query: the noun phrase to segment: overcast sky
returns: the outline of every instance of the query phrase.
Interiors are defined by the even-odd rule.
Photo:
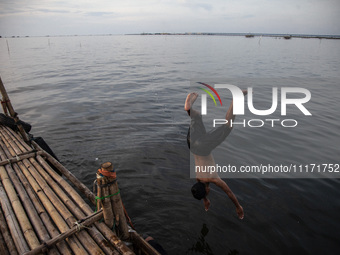
[[[312,34],[340,34],[340,0],[196,0],[72,0],[0,0],[0,36],[78,35],[99,34],[121,34],[151,32],[183,32],[258,33]]]

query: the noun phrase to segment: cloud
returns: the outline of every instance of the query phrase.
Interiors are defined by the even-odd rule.
[[[67,10],[53,9],[36,9],[37,12],[48,13],[63,14],[67,14],[71,12]]]
[[[115,12],[103,12],[100,11],[96,12],[88,12],[84,13],[85,15],[99,17],[104,16],[108,16],[115,15]]]
[[[257,0],[176,0],[138,0],[120,1],[102,0],[98,1],[88,0],[57,1],[53,0],[32,0],[28,1],[20,0],[1,0],[0,5],[0,35],[29,34],[95,34],[99,31],[110,34],[121,33],[164,32],[245,32],[288,33],[317,33],[340,34],[340,14],[340,0]]]
[[[209,3],[204,3],[200,2],[202,3],[184,3],[182,4],[183,6],[194,10],[198,10],[201,9],[207,11],[212,11],[213,9],[213,5]]]

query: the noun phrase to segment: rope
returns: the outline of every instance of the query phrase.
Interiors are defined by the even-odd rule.
[[[116,181],[116,179],[114,179],[114,180],[105,184],[98,184],[97,182],[97,186],[102,187],[100,188],[108,187],[115,183]]]
[[[132,228],[133,229],[135,230],[135,228],[129,216],[123,203],[122,201],[122,204],[125,216],[127,221],[130,225]]]
[[[116,179],[116,173],[114,168],[110,171],[109,171],[102,169],[98,169],[97,173],[101,176],[105,176],[113,179]]]
[[[89,227],[85,226],[84,225],[79,223],[80,222],[75,222],[74,224],[76,228],[76,231],[79,232],[84,228],[91,229]]]
[[[107,196],[101,197],[96,196],[95,198],[96,206],[95,212],[97,212],[97,200],[101,200],[107,198],[120,194],[120,189],[117,189],[119,190],[115,193]]]
[[[5,101],[1,100],[1,104],[5,104],[10,102],[10,100],[3,100]]]

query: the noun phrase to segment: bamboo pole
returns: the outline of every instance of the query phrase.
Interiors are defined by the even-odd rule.
[[[59,234],[58,230],[56,229],[49,216],[46,212],[30,184],[29,183],[26,178],[19,169],[18,166],[13,166],[16,170],[14,174],[15,175],[17,175],[32,203],[33,203],[37,213],[40,217],[47,229],[49,234],[53,237]],[[4,136],[3,137],[0,144],[3,149],[0,149],[0,158],[3,159],[7,158],[8,160],[7,156],[10,157],[14,154],[10,153],[9,148],[2,143],[2,142],[6,141],[3,133],[0,133]],[[65,242],[62,242],[56,245],[61,254],[66,255],[71,255],[71,252]],[[51,254],[57,253],[53,248],[49,253],[53,253]],[[5,167],[8,169],[14,170],[7,166]],[[12,152],[13,153],[13,152],[12,148],[10,148]],[[18,139],[22,140],[21,138]],[[16,162],[18,161],[17,159]]]
[[[109,196],[110,195],[108,186],[104,186],[107,185],[107,179],[97,174],[98,198],[104,198],[99,200],[98,202],[102,205],[104,220],[105,224],[110,228],[112,228],[114,223],[113,213],[112,209],[111,200]]]
[[[15,112],[5,88],[1,79],[1,76],[0,79],[0,91],[2,95],[3,99],[2,98],[2,103],[6,105],[9,111],[10,115],[14,118],[15,122],[16,123],[20,133],[25,142],[29,143],[29,140],[27,135],[22,126],[18,121],[19,121],[18,114]]]
[[[22,146],[26,148],[26,151],[28,151],[32,150],[33,147],[30,143],[30,145],[26,143],[25,142],[15,131],[8,127],[5,126],[3,127],[6,132],[12,135],[16,141],[17,142],[21,144]]]
[[[5,219],[3,213],[1,206],[0,207],[0,231],[2,234],[3,240],[5,245],[4,246],[5,250],[11,255],[18,255],[18,253],[15,247],[14,242],[11,236]],[[1,251],[1,254],[6,254],[5,252]]]
[[[40,156],[43,156],[57,168],[64,175],[62,176],[68,177],[73,176],[71,183],[81,190],[84,190],[83,194],[91,201],[93,201],[93,204],[96,205],[96,201],[95,196],[85,185],[85,189],[82,183],[71,173],[56,160],[44,151],[42,155],[37,157],[40,162],[45,160]],[[115,245],[116,248],[122,250],[121,254],[126,254],[122,252],[127,252],[128,249],[124,243],[120,240],[118,238],[105,224],[101,223],[96,223],[96,226],[108,240]],[[148,252],[146,254],[159,254],[153,247],[142,238],[139,234],[134,231],[131,231],[130,234],[133,240],[137,242],[139,247]],[[61,184],[68,193],[72,194],[73,197],[79,196],[80,199],[76,199],[78,201],[82,200],[79,194],[75,192],[73,188],[59,175],[55,173],[52,169],[47,167],[48,173],[52,176],[54,180]],[[80,206],[87,215],[93,211],[86,203]]]
[[[98,210],[103,208],[103,201],[100,199],[98,199],[96,205],[96,209]],[[103,196],[102,191],[102,189],[98,189],[97,187],[97,197],[101,197]],[[98,183],[97,184],[98,186]]]
[[[30,153],[29,153],[22,155],[12,158],[9,158],[5,160],[0,161],[0,166],[3,166],[9,164],[15,163],[24,159],[30,158],[43,153],[39,152],[32,152]]]
[[[121,254],[126,254],[126,252],[130,252],[123,242],[120,241],[111,231],[105,224],[96,222],[95,225],[112,244],[114,244],[116,249],[120,251]],[[153,247],[148,244],[140,235],[134,231],[131,231],[130,234],[132,241],[137,245],[139,249],[143,251],[147,254],[158,254]],[[53,177],[64,189],[66,184],[70,188],[65,190],[68,192],[74,194],[72,197],[77,196],[81,198],[78,193],[74,191],[74,190],[61,176],[57,174],[51,169],[47,166],[48,173],[52,173]],[[83,201],[80,205],[81,208],[87,215],[90,208],[82,199],[78,201]],[[38,151],[37,155],[43,154],[48,160],[50,155],[43,151]],[[89,200],[93,200],[94,196],[91,191],[87,190],[87,195],[88,193]],[[38,156],[36,157],[41,159],[39,161],[47,163],[42,157]],[[66,254],[65,252],[61,252],[62,254]],[[101,242],[104,244],[105,246],[105,242]],[[59,246],[62,243],[58,243]],[[76,178],[74,179],[79,181]],[[69,171],[66,169],[65,167],[66,171]],[[55,161],[58,163],[60,162]],[[68,174],[63,174],[66,175]]]
[[[3,185],[5,189],[14,211],[26,240],[31,250],[32,249],[33,249],[39,245],[40,243],[35,233],[26,213],[23,207],[8,175],[4,167],[0,165],[0,176],[2,180]]]
[[[64,191],[59,184],[60,183],[55,182],[51,177],[45,170],[43,167],[49,167],[49,166],[46,161],[41,163],[43,164],[39,165],[38,162],[34,159],[33,158],[29,159],[30,162],[35,168],[39,173],[44,180],[48,183],[55,193],[56,194],[58,195],[61,200],[73,214],[79,220],[87,216],[82,212],[82,210],[72,201],[77,199],[74,199],[76,198],[70,199],[69,197]],[[104,237],[100,234],[96,228],[92,228],[88,230],[90,234],[93,238],[98,244],[104,242]],[[103,251],[110,254],[113,250],[108,247],[105,246],[100,248],[105,249],[107,251]],[[92,247],[96,247],[96,243],[92,243]],[[27,168],[28,167],[27,162],[25,164]],[[90,242],[92,242],[91,239]]]
[[[4,213],[5,218],[7,222],[8,227],[11,233],[12,238],[16,248],[19,253],[20,254],[21,254],[30,250],[26,242],[23,234],[21,230],[18,222],[14,213],[12,209],[6,193],[3,187],[1,181],[0,184],[0,195],[1,199],[0,201],[2,209]]]
[[[18,168],[16,165],[17,170],[16,172],[20,180],[24,186],[40,217],[44,223],[49,233],[52,237],[58,236],[60,232],[55,228],[54,224],[38,198],[30,184],[27,180],[26,178],[21,171],[20,172]],[[72,253],[65,242],[66,241],[63,241],[56,244],[56,245],[58,249],[62,255],[71,255]]]
[[[60,213],[65,220],[69,227],[71,227],[75,221],[74,216],[70,213],[66,207],[56,195],[49,187],[48,185],[40,175],[33,165],[26,159],[21,162],[17,162],[22,171],[28,170],[32,174],[39,184],[42,189],[50,200],[53,201],[56,208]],[[94,241],[86,231],[78,232],[79,239],[83,245],[90,253],[97,254],[103,254],[103,251],[97,245]],[[14,153],[20,153],[21,151],[20,149],[7,134],[3,134],[6,139],[6,141],[12,149]],[[67,203],[71,201],[70,199],[67,199]],[[35,165],[39,167],[39,165]],[[73,206],[70,208],[74,208]]]
[[[38,144],[33,141],[32,140],[32,144],[37,150],[42,151],[42,156],[44,157],[60,171],[70,182],[74,185],[89,199],[91,203],[95,205],[96,201],[95,197],[91,191],[82,183],[70,172],[59,162],[49,154],[41,148]]]
[[[14,186],[17,191],[20,198],[24,207],[28,217],[33,226],[35,231],[41,242],[45,242],[50,239],[50,236],[45,227],[34,206],[22,184],[20,182],[16,174],[12,168],[8,165],[5,167],[10,178],[11,179]],[[49,252],[50,255],[53,255],[58,254],[57,250],[53,247]]]
[[[73,188],[70,184],[52,169],[41,156],[38,156],[37,159],[41,165],[43,165],[53,179],[63,187],[66,192],[72,196],[75,202],[83,211],[86,215],[90,215],[94,212],[91,208]],[[124,255],[133,254],[129,248],[117,237],[107,225],[102,222],[96,222],[95,225],[96,227],[103,235],[115,248],[119,253]],[[105,247],[108,245],[106,243]]]
[[[14,169],[17,172],[23,171],[22,172],[32,187],[52,219],[55,225],[56,225],[60,232],[64,232],[68,230],[69,230],[69,228],[67,224],[59,213],[55,207],[44,192],[43,191],[35,179],[29,172],[29,171],[22,166],[22,170],[16,163],[12,165]],[[87,254],[86,250],[83,247],[75,236],[72,236],[66,240],[68,244],[72,250],[75,254]]]
[[[76,222],[75,218],[70,212],[67,208],[57,196],[50,188],[46,182],[42,178],[37,171],[30,163],[26,158],[23,162],[19,162],[17,163],[21,170],[25,172],[29,171],[30,173],[37,182],[46,195],[48,200],[52,201],[55,207],[65,221],[68,226],[68,229],[73,226],[74,222]],[[82,231],[77,234],[79,240],[84,248],[90,253],[97,254],[103,254],[103,253],[86,231]]]
[[[37,159],[43,168],[36,166],[36,167],[42,176],[45,180],[45,181],[49,183],[55,192],[62,199],[69,209],[79,208],[83,210],[77,210],[72,210],[73,214],[79,219],[83,218],[87,215],[91,215],[92,211],[90,208],[80,196],[59,174],[56,174],[42,157],[38,155]],[[88,231],[96,241],[100,246],[107,254],[112,254],[114,248],[104,242],[107,242],[103,236],[98,231],[97,227],[92,229]],[[66,200],[68,199],[64,191],[68,194],[73,198],[74,203]],[[31,163],[37,164],[33,158],[30,158]],[[54,175],[57,180],[53,179],[50,174]],[[85,213],[84,208],[89,208]],[[55,185],[54,183],[58,183],[60,185]],[[63,187],[63,191],[59,188]],[[45,170],[48,170],[48,174]]]
[[[81,238],[82,239],[85,246],[88,246],[88,249],[92,250],[92,253],[96,252],[97,253],[98,253],[98,248],[100,251],[100,248],[94,243],[93,243],[92,239],[88,239],[85,235],[85,237]],[[93,229],[89,230],[89,231],[93,237],[96,241],[101,244],[105,244],[105,240],[98,230]],[[7,143],[11,145],[12,154],[14,153],[18,153],[20,152],[20,148],[13,144],[15,143],[10,143],[10,137],[9,139],[7,135],[5,135],[7,139]],[[70,199],[68,198],[67,198],[63,200],[69,205],[68,207],[73,209],[78,208],[72,204]],[[25,166],[31,170],[35,170],[33,169],[35,168],[30,165],[27,160],[22,161],[25,162]],[[112,254],[112,249],[111,249],[105,245],[104,248],[107,254]],[[37,164],[34,166],[40,170],[40,172],[44,172],[41,167]],[[85,232],[83,233],[79,233],[79,235],[84,235],[88,234]],[[42,179],[40,177],[40,186],[42,182],[43,183]],[[31,159],[33,163],[36,161]],[[32,174],[36,173],[33,171]],[[37,178],[36,174],[34,177]],[[48,194],[51,196],[51,193]]]
[[[0,254],[5,255],[10,255],[8,252],[7,247],[5,242],[1,231],[0,232]]]
[[[84,228],[85,228],[91,225],[95,222],[103,218],[103,211],[100,211],[87,218],[87,219],[80,223],[78,223],[71,229],[61,234],[50,240],[49,240],[35,249],[28,252],[23,255],[36,255],[38,254],[45,249],[50,247],[62,240],[63,240]]]
[[[108,178],[108,181],[112,183],[109,187],[110,194],[118,194],[116,195],[111,197],[112,211],[113,209],[116,224],[121,236],[122,240],[127,240],[129,237],[129,233],[127,223],[121,199],[120,193],[116,179]]]
[[[50,162],[51,163],[56,166],[58,170],[63,170],[65,171],[61,171],[65,176],[74,181],[72,182],[76,184],[75,186],[81,187],[79,188],[84,191],[92,201],[95,201],[95,197],[91,191],[84,185],[72,174],[57,161],[51,156],[40,148],[37,144],[33,145],[39,150],[43,152],[43,154]],[[106,238],[106,239],[110,241],[121,254],[133,254],[125,244],[120,240],[117,237],[105,224],[97,223],[95,223],[96,226]],[[85,208],[86,214],[89,214],[89,210],[91,211],[90,207],[87,205],[88,208]],[[15,153],[13,149],[12,150],[12,155],[16,154]],[[18,147],[12,144],[11,144],[14,148]],[[19,153],[17,149],[15,150]],[[54,172],[53,169],[52,172]]]
[[[50,237],[34,207],[32,202],[29,198],[26,192],[26,191],[20,182],[16,174],[12,168],[8,164],[5,168],[17,192],[28,215],[28,217],[34,228],[40,240],[44,242],[45,241],[49,239],[50,239]]]
[[[136,231],[132,231],[130,232],[131,240],[137,248],[139,250],[143,253],[141,254],[154,255],[161,255],[160,253],[147,242],[146,242],[144,238],[139,235]]]
[[[27,152],[32,150],[33,147],[30,145],[24,142],[24,141],[15,131],[8,127],[4,126],[4,129],[9,135],[18,145],[20,148],[24,148],[22,150]]]
[[[120,191],[117,182],[116,177],[116,173],[111,162],[106,162],[101,164],[101,168],[97,171],[97,182],[98,190],[103,190],[103,197],[99,197],[101,200],[104,199],[104,204],[106,198],[110,198],[111,204],[106,199],[106,206],[111,205],[111,209],[107,208],[106,210],[110,213],[107,217],[112,217],[114,214],[114,220],[117,232],[119,232],[120,236],[123,240],[127,240],[129,237],[127,222],[121,200]]]

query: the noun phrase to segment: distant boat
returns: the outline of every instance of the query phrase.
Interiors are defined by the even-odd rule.
[[[288,39],[287,40],[292,38],[292,36],[290,35],[286,35],[288,36],[284,36],[284,39]]]
[[[246,34],[245,37],[248,38],[253,38],[255,36],[252,34]]]

